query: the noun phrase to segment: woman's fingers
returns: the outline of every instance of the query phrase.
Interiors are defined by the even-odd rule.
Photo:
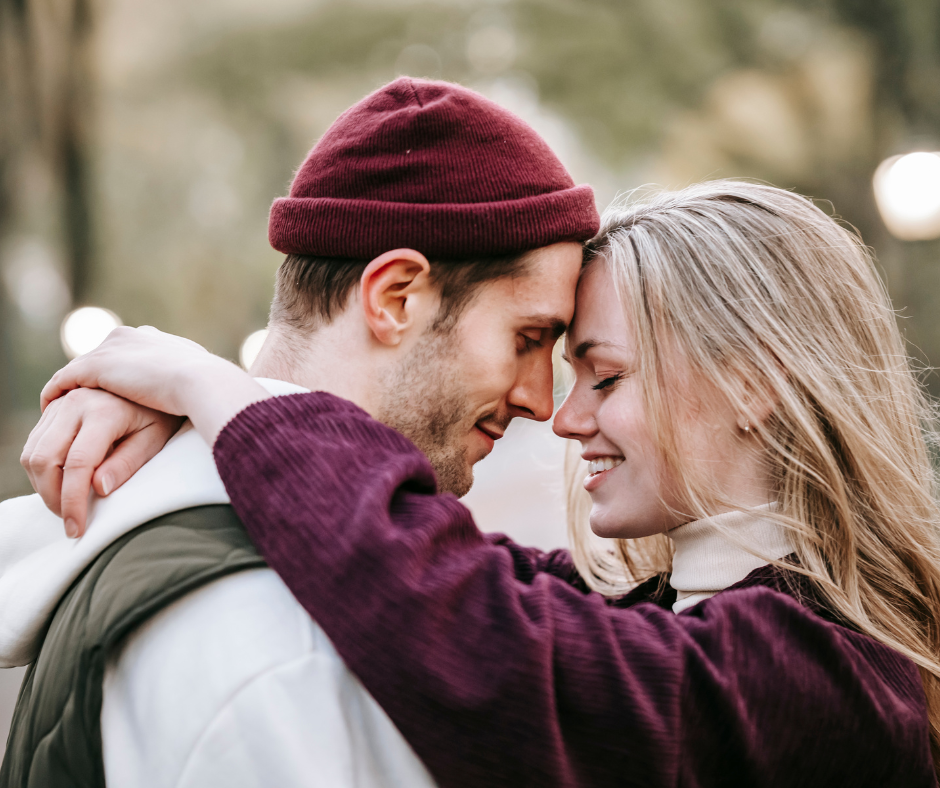
[[[93,480],[97,477],[96,492],[104,496],[122,484],[163,447],[178,428],[182,419],[145,408],[102,390],[80,388],[51,403],[27,442],[21,461],[34,487],[50,510],[64,518],[67,535],[78,536],[84,533],[87,516],[87,506]]]
[[[36,447],[53,419],[58,408],[58,402],[43,411],[39,421],[31,431],[20,457],[20,464],[30,477],[32,484],[32,472],[30,466]]]
[[[56,372],[43,388],[40,397],[40,406],[43,414],[50,403],[58,399],[72,390],[83,387],[96,388],[97,386],[86,382],[84,374],[85,370],[81,368],[81,361],[82,357],[78,357]]]
[[[151,329],[120,328],[114,329],[98,348],[76,359],[55,374],[43,390],[41,400],[44,408],[70,390],[90,388],[101,389],[156,411],[190,417],[203,438],[211,445],[220,431],[237,413],[248,405],[270,395],[243,370],[230,362],[209,353],[196,343]]]
[[[184,419],[154,411],[154,421],[120,442],[94,473],[92,480],[92,487],[99,496],[106,497],[120,487],[164,447],[169,440],[178,430]]]
[[[81,416],[65,401],[55,402],[54,407],[48,408],[40,422],[31,434],[21,458],[21,463],[26,470],[33,488],[41,497],[46,506],[55,514],[61,515],[61,488],[63,468],[67,458],[69,449],[81,426]]]
[[[232,366],[227,362],[210,354],[197,343],[149,328],[139,329],[120,327],[113,330],[97,348],[75,359],[56,373],[43,389],[41,396],[42,407],[71,390],[79,388],[100,388],[150,408],[180,414],[180,395],[185,393],[189,376],[203,377],[202,367]]]
[[[126,391],[121,390],[121,366],[128,364],[127,353],[133,354],[136,345],[144,353],[148,341],[152,344],[153,338],[145,338],[143,330],[126,327],[118,327],[110,332],[103,342],[95,349],[74,359],[55,373],[43,388],[40,398],[41,409],[45,409],[49,403],[73,390],[81,388],[104,388],[118,395],[126,395]],[[111,378],[111,385],[101,385],[102,378]]]
[[[85,532],[89,496],[93,474],[106,458],[115,442],[127,434],[127,424],[99,418],[92,418],[82,422],[70,443],[63,466],[61,478],[60,515],[63,519],[66,533],[71,539],[80,536]]]
[[[122,327],[113,330],[98,348],[73,360],[54,375],[40,394],[43,416],[24,450],[23,461],[34,487],[49,507],[64,518],[69,536],[82,535],[86,525],[88,497],[93,483],[98,494],[110,494],[161,449],[183,421],[166,413],[188,414],[190,410],[200,410],[200,433],[209,441],[243,406],[268,396],[264,389],[231,363],[214,356],[194,342],[146,327],[141,329]],[[205,392],[223,391],[224,403],[206,403]]]

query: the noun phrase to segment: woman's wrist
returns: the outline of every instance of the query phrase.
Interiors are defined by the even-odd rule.
[[[178,401],[178,409],[181,414],[189,417],[195,428],[211,448],[221,430],[240,412],[253,403],[271,397],[269,393],[247,373],[235,365],[218,357],[210,357],[205,364],[194,365],[178,372],[180,376],[174,385]]]

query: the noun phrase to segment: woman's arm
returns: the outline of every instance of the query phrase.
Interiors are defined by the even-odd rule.
[[[548,573],[585,593],[589,593],[589,589],[575,566],[571,553],[567,550],[559,548],[547,552],[538,548],[519,545],[503,533],[486,533],[483,538],[491,545],[499,547],[507,551],[511,558],[516,579],[530,584],[538,573]]]
[[[256,545],[308,612],[323,627],[344,659],[385,709],[442,785],[569,785],[594,782],[628,768],[645,774],[647,786],[668,785],[676,767],[681,654],[674,628],[657,629],[672,613],[654,608],[630,621],[631,638],[641,644],[624,664],[624,644],[611,610],[599,595],[587,595],[546,571],[523,578],[512,551],[480,534],[466,508],[453,495],[435,495],[434,474],[427,460],[405,437],[375,421],[353,404],[326,394],[305,394],[254,404],[237,416],[219,435],[214,450],[220,473],[235,507]]]
[[[451,495],[437,495],[430,463],[411,443],[349,402],[319,392],[263,401],[247,374],[183,347],[162,355],[153,347],[141,356],[139,342],[124,353],[112,342],[109,359],[122,369],[97,367],[91,354],[57,382],[59,391],[96,384],[134,400],[136,388],[153,385],[138,396],[153,408],[192,416],[204,437],[216,435],[216,461],[234,505],[261,551],[443,786],[595,785],[772,784],[935,785],[930,759],[922,688],[915,665],[882,646],[824,621],[785,594],[761,586],[728,591],[679,616],[648,603],[619,610],[557,577],[558,561],[480,534],[466,509]],[[191,371],[175,384],[183,393],[166,390],[181,365]],[[220,386],[190,383],[205,376]]]
[[[79,357],[57,372],[44,388],[41,397],[42,417],[30,436],[20,459],[33,485],[48,507],[63,518],[68,536],[81,536],[85,531],[88,495],[92,486],[99,495],[107,495],[122,484],[163,447],[187,415],[210,447],[221,428],[246,405],[271,395],[240,368],[188,340],[145,327],[137,329],[123,327],[114,330],[98,348]]]
[[[196,429],[211,447],[222,427],[237,413],[248,405],[271,396],[266,390],[238,366],[207,351],[195,342],[144,326],[140,328],[121,327],[114,330],[96,349],[73,360],[52,377],[41,392],[41,407],[44,412],[50,403],[75,388],[99,388],[143,406],[172,415],[189,417]]]
[[[43,415],[28,440],[20,459],[33,485],[48,507],[66,521],[68,536],[79,536],[84,533],[89,490],[105,496],[119,487],[162,448],[179,427],[185,413],[210,446],[221,429],[242,407],[270,395],[244,371],[191,341],[146,327],[138,329],[116,329],[99,348],[71,362],[51,379],[42,392]],[[580,585],[577,573],[566,551],[544,553],[535,548],[518,546],[507,537],[495,534],[486,538],[510,552],[519,578],[529,578],[543,570]]]
[[[214,448],[217,465],[234,506],[260,551],[331,639],[344,660],[383,707],[442,786],[643,786],[708,785],[887,784],[903,773],[905,784],[934,785],[920,679],[914,665],[885,647],[826,622],[782,592],[759,586],[727,591],[681,616],[648,603],[620,610],[542,570],[526,576],[512,550],[488,540],[476,528],[467,509],[452,495],[437,495],[430,463],[411,443],[352,404],[326,393],[293,395],[250,405],[221,431]]]

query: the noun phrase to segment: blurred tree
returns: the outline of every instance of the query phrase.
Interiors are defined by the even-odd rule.
[[[4,108],[0,116],[0,242],[9,234],[15,211],[14,161],[26,138],[25,105],[31,103],[24,97],[26,78],[26,60],[22,52],[26,26],[25,0],[0,0],[0,107]],[[0,293],[0,376],[0,420],[8,413],[12,399],[12,373],[10,332],[11,328],[10,303],[4,288]]]
[[[22,215],[28,208],[16,194],[23,186],[24,162],[35,157],[42,159],[60,189],[59,220],[62,247],[69,264],[70,279],[76,301],[84,298],[92,261],[93,224],[90,207],[88,139],[92,122],[93,92],[90,0],[0,0],[0,45],[3,79],[0,88],[4,109],[0,122],[0,231],[9,232],[18,221],[30,221]]]
[[[908,334],[928,357],[940,358],[940,322],[933,320],[928,295],[940,287],[940,274],[934,274],[935,244],[902,244],[889,237],[876,211],[871,188],[872,173],[885,156],[940,139],[939,0],[561,0],[508,0],[504,2],[353,2],[333,0],[282,23],[229,28],[199,38],[158,74],[150,74],[130,101],[153,107],[173,96],[203,96],[223,125],[248,143],[258,210],[284,189],[294,164],[334,116],[357,97],[403,71],[459,81],[486,90],[504,82],[530,90],[541,106],[565,119],[592,156],[612,171],[624,190],[651,179],[671,187],[708,177],[753,176],[830,202],[878,253],[897,304],[913,316]],[[219,283],[232,255],[244,254],[247,235],[218,232],[208,246],[187,250],[189,256],[221,255],[212,281]],[[155,195],[145,196],[147,224],[127,233],[128,244],[157,229],[149,219],[160,214]],[[205,341],[224,343],[226,332],[246,332],[247,327],[229,315]],[[253,313],[261,314],[270,289],[264,288]],[[142,277],[137,287],[141,304],[149,297]],[[261,222],[242,228],[261,238]],[[127,245],[115,259],[127,260],[132,250]],[[186,293],[178,292],[173,302],[188,304]]]
[[[33,334],[27,344],[18,339],[27,333],[22,306],[41,304],[42,299],[68,306],[60,276],[64,274],[73,299],[84,299],[93,263],[89,147],[92,107],[91,0],[0,0],[0,230],[0,265],[5,285],[0,303],[0,451],[18,455],[23,435],[8,424],[11,413],[35,402],[37,378],[42,379],[63,357],[55,336],[58,315],[51,313],[43,318],[52,322],[45,334]],[[22,489],[26,476],[17,472],[14,478],[4,478],[0,489]],[[57,292],[35,292],[46,288]]]
[[[558,0],[326,0],[309,6],[289,0],[275,0],[263,11],[223,0],[194,4],[181,0],[113,0],[101,9],[101,99],[93,103],[88,0],[0,0],[3,67],[23,72],[0,86],[4,99],[36,104],[18,120],[5,113],[0,118],[3,215],[24,211],[21,187],[26,169],[51,173],[55,221],[14,220],[57,242],[68,262],[78,298],[92,295],[132,323],[149,322],[190,336],[232,357],[241,338],[263,323],[277,257],[265,244],[266,207],[286,189],[293,168],[338,112],[397,73],[452,79],[524,103],[564,125],[590,162],[577,176],[598,182],[604,195],[652,180],[671,187],[706,177],[749,175],[829,201],[877,249],[897,304],[909,308],[909,337],[932,358],[940,358],[940,321],[932,320],[932,295],[940,286],[935,244],[903,244],[887,237],[872,200],[871,175],[882,157],[938,140],[938,0]],[[92,105],[100,134],[90,149],[96,187],[97,244],[93,268],[89,194],[88,123]]]

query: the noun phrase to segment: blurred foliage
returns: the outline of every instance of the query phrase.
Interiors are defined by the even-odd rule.
[[[64,307],[70,292],[81,298],[87,293],[88,276],[94,264],[94,221],[91,214],[89,116],[93,102],[90,0],[64,0],[36,3],[25,0],[0,0],[0,265],[4,286],[0,291],[0,496],[21,488],[25,480],[16,463],[22,441],[24,420],[14,418],[25,401],[34,401],[43,380],[61,357],[52,323],[44,318],[60,316],[43,309],[40,301],[54,302],[57,294],[42,292],[50,280]],[[10,290],[20,295],[19,301],[38,305],[39,329],[35,336],[18,314]]]
[[[271,152],[266,186],[272,196],[283,191],[288,175],[312,140],[353,98],[392,78],[402,52],[421,45],[440,55],[430,74],[486,89],[488,81],[515,79],[533,87],[541,104],[565,119],[600,165],[634,178],[620,184],[626,190],[649,178],[673,186],[709,176],[754,176],[827,201],[876,248],[899,306],[924,319],[912,321],[911,338],[929,357],[940,357],[940,338],[921,268],[906,263],[935,258],[937,246],[914,250],[892,240],[883,228],[872,198],[871,175],[883,157],[924,144],[936,146],[940,140],[940,5],[934,0],[713,0],[706,4],[690,0],[522,0],[491,4],[450,3],[398,4],[332,3],[282,25],[241,30],[214,38],[177,63],[173,77],[180,89],[191,88],[218,98],[231,121]],[[483,75],[467,60],[467,38],[488,25],[509,28],[517,38],[517,53],[510,71]],[[297,124],[297,103],[308,122]],[[166,75],[161,74],[159,88],[167,90]]]
[[[535,0],[411,2],[407,0],[270,0],[264,5],[236,0],[103,0],[95,6],[96,88],[82,81],[87,31],[74,11],[83,0],[0,0],[2,69],[21,61],[57,77],[81,120],[73,137],[91,168],[70,187],[66,162],[54,145],[36,148],[34,129],[0,113],[0,239],[41,238],[76,289],[77,298],[111,308],[131,324],[149,323],[187,335],[232,358],[243,336],[263,325],[279,256],[266,245],[266,212],[272,198],[285,193],[293,170],[336,115],[366,93],[401,73],[451,79],[479,89],[525,116],[555,146],[578,180],[595,183],[600,202],[649,181],[673,187],[708,177],[757,177],[829,202],[874,247],[910,340],[923,359],[940,359],[940,323],[932,314],[940,279],[937,243],[901,243],[888,236],[875,210],[870,178],[884,157],[920,147],[940,150],[940,0]],[[53,323],[38,325],[12,313],[6,300],[1,364],[16,380],[3,407],[8,414],[28,408],[45,377],[63,361]],[[19,76],[19,97],[56,95]],[[57,34],[72,42],[73,63],[48,46]],[[13,83],[5,70],[0,95],[7,108]]]

